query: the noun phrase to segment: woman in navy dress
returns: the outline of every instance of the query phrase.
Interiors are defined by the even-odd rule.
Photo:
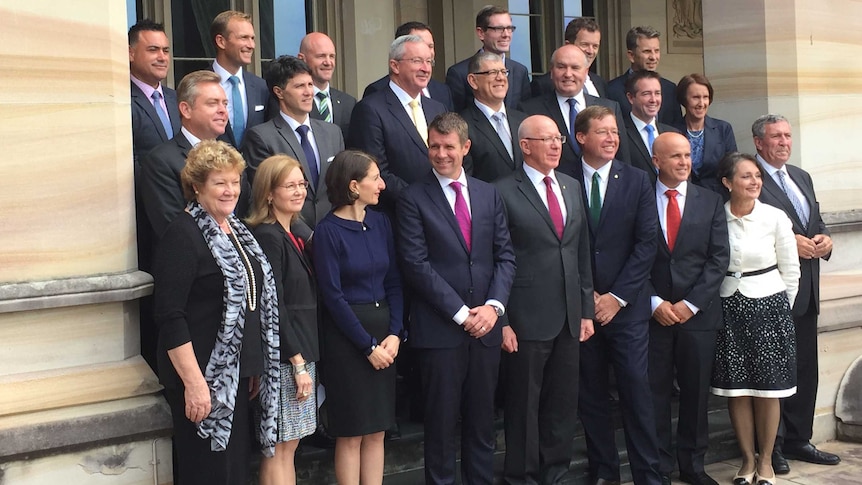
[[[336,477],[339,484],[381,483],[383,474],[384,434],[395,422],[395,373],[394,360],[398,353],[402,331],[403,302],[400,278],[396,264],[393,238],[390,222],[383,213],[365,209],[377,203],[385,184],[375,161],[364,152],[344,151],[336,156],[327,171],[325,182],[333,210],[318,223],[312,241],[313,260],[324,310],[322,318],[322,372],[327,392],[329,422],[327,428],[336,439],[335,459]]]

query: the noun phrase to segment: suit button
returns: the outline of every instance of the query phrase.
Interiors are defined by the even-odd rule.
[[[473,260],[469,261],[469,266],[473,267],[471,266],[473,266],[473,261],[471,261]]]
[[[671,259],[670,262],[671,265],[674,265],[675,264],[675,260],[673,259]]]
[[[473,288],[469,288],[468,291],[469,294],[473,294]]]

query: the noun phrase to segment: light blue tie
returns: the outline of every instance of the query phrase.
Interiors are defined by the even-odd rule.
[[[246,124],[242,100],[239,88],[239,78],[236,76],[231,76],[229,80],[232,85],[232,105],[233,117],[232,128],[237,146],[238,148],[241,144]]]
[[[780,170],[775,173],[777,173],[779,184],[794,208],[803,226],[807,228],[808,222],[802,203],[791,188],[787,184],[785,179],[786,175],[783,171]]]
[[[647,142],[649,154],[652,155],[653,153],[653,144],[655,140],[655,130],[652,125],[646,124],[645,129],[647,132]]]
[[[172,138],[174,134],[170,120],[161,105],[161,101],[162,95],[159,91],[154,91],[151,97],[152,97],[154,103],[154,107],[157,114],[165,131],[168,140]]]

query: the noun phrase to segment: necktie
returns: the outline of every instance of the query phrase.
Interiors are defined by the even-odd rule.
[[[427,129],[427,124],[419,101],[414,99],[409,102],[410,108],[411,106],[413,122],[420,136],[427,146],[427,140],[428,136]]]
[[[564,223],[560,205],[558,199],[552,189],[552,179],[547,175],[543,180],[546,186],[546,194],[549,212],[550,216],[555,228],[558,238],[562,239],[564,227]]]
[[[453,189],[455,193],[455,197],[454,212],[463,237],[465,241],[468,252],[471,251],[471,221],[466,202],[461,191],[461,182],[454,181],[449,184]]]
[[[161,105],[162,94],[155,90],[151,96],[154,102],[154,107],[157,114],[166,133],[167,139],[171,139],[174,134],[169,117],[167,115]]]
[[[328,97],[327,93],[323,91],[319,91],[316,95],[318,102],[318,112],[321,117],[324,121],[331,123],[332,121],[332,113],[329,106]]]
[[[600,177],[598,172],[594,172],[592,178],[590,196],[590,216],[594,224],[598,224],[600,218],[602,202],[600,194]]]
[[[246,123],[242,100],[239,88],[239,78],[236,76],[230,76],[229,81],[232,85],[231,97],[233,117],[231,125],[236,143],[238,148],[240,146],[245,129]]]
[[[577,143],[575,136],[575,125],[576,117],[579,111],[577,107],[577,100],[574,98],[570,98],[566,101],[569,105],[569,139],[576,154],[580,156],[580,148]]]
[[[514,160],[513,153],[512,140],[505,117],[505,113],[501,112],[492,114],[491,118],[495,123],[495,129],[510,157]]]
[[[318,163],[315,154],[308,137],[308,133],[310,128],[306,125],[301,125],[295,130],[299,133],[301,145],[309,168],[311,182],[314,189],[318,187],[319,172]]]
[[[647,132],[647,145],[649,154],[652,155],[653,151],[653,144],[655,140],[655,130],[652,125],[646,124],[645,129]]]
[[[664,193],[668,198],[668,203],[666,213],[666,228],[668,248],[673,251],[681,220],[681,216],[677,199],[678,191],[673,189],[669,189]]]
[[[775,173],[777,173],[779,184],[781,188],[787,196],[804,227],[808,227],[808,223],[802,203],[796,195],[794,191],[788,187],[785,179],[786,175],[781,169]]]

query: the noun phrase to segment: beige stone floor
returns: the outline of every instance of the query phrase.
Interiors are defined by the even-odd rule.
[[[816,445],[820,449],[838,454],[843,460],[837,466],[825,466],[790,460],[791,471],[788,475],[778,476],[778,484],[819,485],[862,485],[862,443],[855,443],[832,441]],[[734,459],[716,463],[706,466],[706,472],[721,484],[730,484],[741,463],[739,459]],[[672,476],[673,483],[681,483],[676,476]],[[624,485],[632,485],[631,481]]]

